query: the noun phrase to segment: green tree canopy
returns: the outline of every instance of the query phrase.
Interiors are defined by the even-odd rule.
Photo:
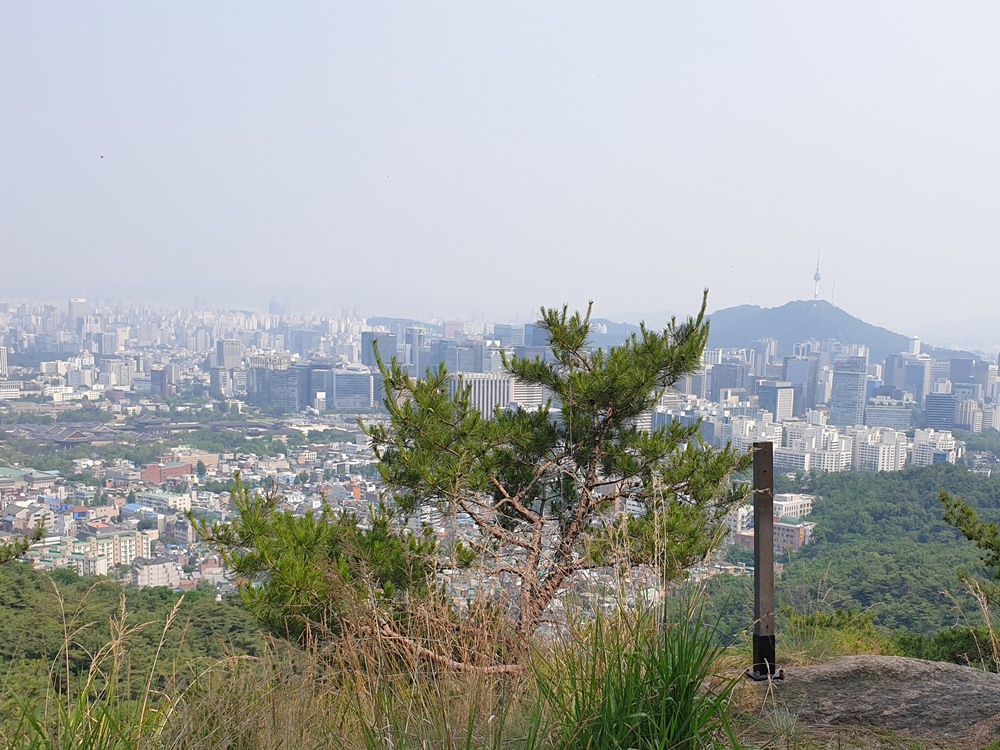
[[[539,325],[548,336],[551,359],[504,359],[506,372],[522,384],[544,389],[549,401],[538,410],[500,409],[495,414],[481,415],[460,378],[456,389],[443,367],[416,381],[398,362],[380,363],[391,423],[367,425],[385,485],[404,515],[429,507],[469,515],[479,532],[478,540],[455,549],[456,562],[480,564],[512,582],[517,593],[513,617],[517,634],[526,639],[535,630],[549,605],[579,570],[607,565],[658,564],[669,578],[704,558],[719,540],[722,518],[744,495],[731,489],[730,476],[748,465],[749,458],[730,449],[714,450],[700,442],[699,425],[670,424],[650,429],[651,412],[666,389],[699,367],[708,332],[704,301],[699,315],[656,332],[644,326],[622,345],[606,350],[590,347],[590,312],[569,314],[567,308],[542,310]],[[640,512],[635,515],[620,512],[626,504]]]
[[[343,617],[355,603],[375,598],[379,608],[392,611],[406,593],[428,594],[434,583],[436,540],[428,534],[409,534],[395,527],[391,514],[384,506],[374,509],[366,523],[350,512],[334,512],[326,505],[317,513],[310,511],[301,516],[278,508],[281,497],[275,490],[255,491],[248,488],[237,474],[231,487],[234,521],[227,523],[210,522],[188,515],[199,535],[219,552],[234,575],[246,608],[273,634],[294,640],[304,638],[310,631],[338,633]]]

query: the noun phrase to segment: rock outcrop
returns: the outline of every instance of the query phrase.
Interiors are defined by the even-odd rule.
[[[916,738],[968,747],[980,747],[1000,740],[1000,676],[960,665],[890,656],[851,656],[824,664],[787,668],[784,679],[770,683],[749,683],[750,689],[760,700],[765,711],[771,707],[784,710],[805,728],[852,727],[889,731]]]

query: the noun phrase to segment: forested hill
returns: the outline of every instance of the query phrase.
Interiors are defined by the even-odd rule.
[[[811,520],[817,522],[816,542],[791,561],[779,587],[786,602],[811,602],[823,608],[852,608],[872,611],[880,625],[924,634],[953,624],[960,619],[956,598],[973,618],[979,616],[976,607],[966,595],[956,572],[960,567],[979,575],[985,575],[977,550],[960,533],[943,522],[943,508],[937,496],[942,488],[968,501],[986,520],[1000,520],[1000,481],[947,464],[890,473],[852,473],[816,474],[793,488],[819,495]]]
[[[0,682],[5,686],[16,686],[17,694],[26,701],[41,698],[68,669],[73,679],[83,679],[91,665],[91,658],[109,643],[121,616],[122,596],[129,613],[123,627],[128,630],[135,628],[129,640],[128,679],[134,690],[140,690],[152,673],[156,686],[179,677],[184,682],[227,655],[260,654],[264,644],[253,620],[236,596],[217,603],[215,590],[208,586],[181,596],[164,587],[140,589],[126,588],[106,578],[83,578],[66,569],[47,573],[34,570],[28,562],[14,562],[0,566]],[[160,641],[174,606],[178,607],[167,637]],[[68,655],[64,650],[68,633],[73,634]]]
[[[796,343],[809,340],[836,340],[845,343],[865,344],[870,350],[869,359],[873,362],[882,361],[888,355],[908,350],[909,337],[868,323],[825,301],[800,300],[773,308],[745,305],[718,310],[710,314],[710,337],[708,346],[712,348],[732,348],[745,347],[755,340],[771,337],[777,340],[779,357],[791,353]],[[638,326],[595,318],[592,339],[595,344],[606,348],[620,344],[626,337],[638,331]],[[939,358],[975,358],[972,353],[934,347],[922,342],[922,351]]]
[[[795,343],[810,340],[836,340],[846,343],[859,343],[869,346],[871,361],[880,361],[890,354],[908,351],[909,337],[866,322],[823,300],[799,300],[774,308],[762,308],[751,304],[718,310],[710,315],[710,347],[717,348],[743,347],[758,339],[770,337],[778,340],[778,355],[791,354]],[[933,356],[945,358],[974,357],[971,353],[949,350],[923,345],[922,349]]]

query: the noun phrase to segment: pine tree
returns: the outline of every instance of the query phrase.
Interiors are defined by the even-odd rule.
[[[0,564],[8,563],[22,556],[30,549],[31,545],[42,540],[44,536],[44,525],[39,525],[33,529],[31,533],[27,536],[18,538],[8,542],[0,543]]]
[[[237,584],[246,607],[271,634],[298,642],[310,634],[339,634],[343,618],[361,603],[376,604],[380,615],[391,619],[404,608],[406,595],[427,595],[434,584],[437,541],[428,534],[408,534],[394,526],[392,514],[384,506],[373,509],[365,524],[359,524],[359,517],[347,511],[335,512],[325,505],[318,511],[298,515],[280,508],[282,497],[273,487],[260,492],[247,486],[237,472],[230,489],[234,519],[228,523],[211,522],[188,515],[200,537],[220,553]]]
[[[380,362],[390,423],[363,426],[374,445],[382,478],[399,511],[407,516],[430,506],[469,516],[480,534],[474,543],[453,547],[454,563],[482,565],[494,574],[510,579],[518,593],[512,615],[515,632],[526,643],[551,603],[581,570],[604,566],[658,565],[667,581],[708,555],[721,538],[723,516],[746,494],[729,483],[733,473],[748,467],[749,456],[710,448],[701,441],[699,425],[674,422],[651,430],[640,427],[667,388],[699,368],[709,332],[704,300],[699,314],[680,323],[674,320],[661,332],[643,326],[622,345],[605,350],[590,347],[590,314],[569,314],[567,309],[542,309],[539,327],[548,334],[551,359],[504,359],[506,371],[522,383],[543,388],[550,398],[540,410],[502,409],[486,418],[473,405],[468,387],[453,391],[444,367],[415,380],[397,361]],[[617,512],[626,503],[642,512],[638,515]]]

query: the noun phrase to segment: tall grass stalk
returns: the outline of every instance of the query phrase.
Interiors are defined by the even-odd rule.
[[[75,647],[81,647],[74,639],[91,624],[77,624],[77,615],[67,616],[62,598],[56,591],[63,617],[64,643],[52,667],[66,670],[61,676],[62,690],[56,689],[50,671],[49,688],[43,699],[32,701],[16,694],[10,685],[6,697],[18,707],[17,718],[12,728],[0,732],[0,741],[13,750],[133,750],[155,746],[172,711],[183,693],[168,697],[155,687],[155,672],[164,643],[177,617],[182,599],[176,603],[163,625],[155,660],[136,698],[131,695],[128,649],[133,638],[152,623],[132,624],[123,593],[117,615],[110,620],[110,640],[90,657],[89,669],[82,679],[73,675],[67,655]]]

